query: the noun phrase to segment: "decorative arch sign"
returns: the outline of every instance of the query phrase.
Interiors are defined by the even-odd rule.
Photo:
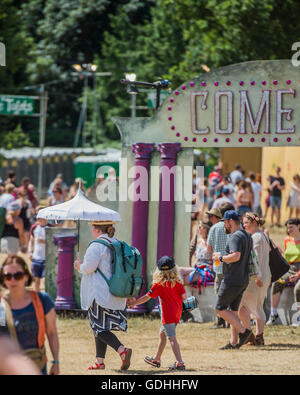
[[[300,70],[289,61],[270,61],[268,62],[249,62],[222,68],[187,82],[174,91],[167,104],[169,128],[184,146],[188,145],[217,146],[238,146],[295,145],[300,145]],[[187,116],[182,116],[185,111]]]
[[[134,144],[135,140],[148,142],[163,141],[180,143],[182,148],[187,147],[224,147],[293,146],[300,145],[300,68],[293,66],[291,60],[277,60],[273,61],[255,61],[227,66],[196,77],[180,86],[170,94],[153,117],[141,120],[142,126],[139,133],[134,133],[134,128],[131,122],[123,122],[119,119],[115,120],[126,142]]]
[[[140,250],[143,257],[143,273],[151,280],[151,271],[157,259],[164,255],[174,256],[176,262],[188,262],[190,238],[191,203],[192,197],[193,149],[203,147],[252,147],[300,145],[300,67],[293,66],[291,60],[278,60],[274,61],[256,61],[227,66],[196,77],[181,85],[168,96],[151,118],[113,118],[122,138],[122,161],[120,165],[121,181],[130,178],[125,163],[133,166],[134,170],[142,169],[139,176],[136,172],[137,187],[140,188],[142,178],[145,182],[149,199],[141,199],[120,201],[119,211],[122,218],[126,218],[126,223],[122,229],[122,237]],[[179,189],[190,192],[179,199],[175,199],[175,192]],[[169,183],[164,183],[165,169],[170,172]],[[168,199],[163,198],[163,185],[167,185]],[[158,196],[158,204],[152,203],[151,196]],[[160,172],[153,171],[156,165],[160,167]],[[131,240],[129,234],[128,224],[131,224]],[[171,172],[175,167],[181,172]]]

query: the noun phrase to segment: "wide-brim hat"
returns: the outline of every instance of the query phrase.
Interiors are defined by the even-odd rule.
[[[113,225],[117,223],[115,221],[107,220],[95,220],[93,221],[88,222],[89,225],[95,226],[108,225]]]
[[[206,212],[206,214],[211,215],[213,215],[221,219],[222,218],[222,214],[220,210],[221,209],[216,208],[212,208],[211,210]]]

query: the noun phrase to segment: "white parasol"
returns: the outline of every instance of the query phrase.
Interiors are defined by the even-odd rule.
[[[82,190],[80,184],[75,197],[70,200],[63,203],[41,209],[37,214],[37,218],[42,218],[50,220],[72,220],[77,221],[78,236],[79,238],[79,230],[80,220],[89,221],[107,221],[120,222],[121,218],[118,212],[115,211],[97,204],[91,201],[85,196]],[[78,251],[79,249],[79,240],[78,242]]]

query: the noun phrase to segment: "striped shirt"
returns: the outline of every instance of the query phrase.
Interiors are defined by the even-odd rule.
[[[226,234],[225,230],[224,223],[223,221],[218,222],[212,226],[209,232],[207,241],[207,245],[211,246],[213,253],[220,252],[222,256],[227,254],[226,251],[226,245],[230,234]],[[221,274],[223,273],[223,265],[221,261],[219,266],[215,266],[215,263],[213,268],[216,274]]]

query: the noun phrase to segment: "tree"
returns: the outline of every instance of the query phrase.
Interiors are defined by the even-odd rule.
[[[28,54],[33,44],[32,40],[26,36],[21,16],[18,11],[18,9],[13,0],[2,0],[0,3],[0,41],[6,45],[6,67],[0,67],[0,94],[11,94],[13,93],[20,94],[19,87],[26,83],[27,79],[26,72],[26,65],[30,58]],[[3,146],[3,138],[7,139],[7,132],[16,128],[20,119],[13,117],[0,116],[0,136],[1,146]]]
[[[36,45],[32,53],[36,61],[29,64],[27,69],[31,76],[32,83],[45,82],[49,95],[49,106],[47,125],[47,134],[53,141],[57,141],[56,136],[67,130],[69,135],[64,144],[73,146],[74,135],[80,110],[80,98],[82,94],[82,80],[71,76],[73,63],[92,63],[96,57],[99,61],[99,67],[101,71],[105,71],[102,66],[102,44],[105,32],[110,30],[109,15],[115,13],[116,8],[120,5],[127,6],[129,10],[135,10],[139,13],[139,17],[146,15],[149,1],[141,2],[134,0],[88,0],[84,1],[80,0],[29,0],[22,7],[24,21],[28,34],[32,37]],[[54,81],[48,85],[47,81]]]

